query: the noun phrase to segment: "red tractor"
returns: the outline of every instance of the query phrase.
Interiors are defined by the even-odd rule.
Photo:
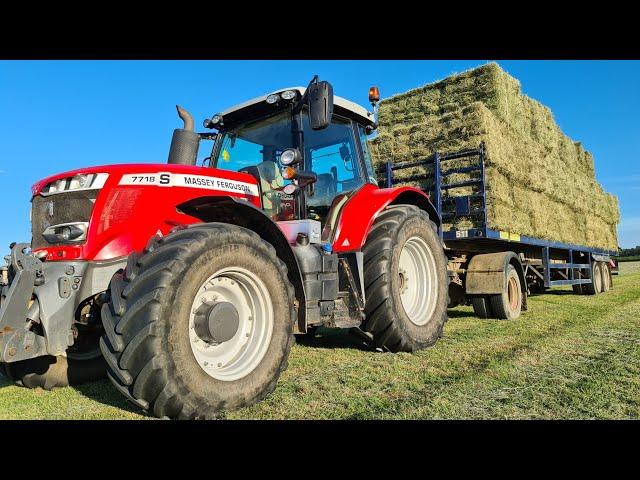
[[[307,87],[288,88],[243,103],[205,120],[204,126],[217,132],[195,133],[191,116],[178,106],[185,127],[174,132],[167,164],[139,164],[90,167],[51,176],[32,186],[32,244],[13,244],[4,269],[0,313],[0,366],[5,375],[26,386],[49,388],[92,380],[106,373],[116,387],[134,403],[162,418],[207,418],[260,401],[272,391],[286,364],[295,334],[305,334],[320,326],[356,329],[378,347],[394,352],[414,351],[436,343],[447,317],[447,262],[438,233],[439,218],[427,195],[414,187],[379,188],[367,148],[367,136],[376,129],[375,114],[334,94],[331,85],[315,77]],[[211,153],[197,166],[200,141],[214,140]],[[378,89],[371,89],[370,98],[375,111]]]

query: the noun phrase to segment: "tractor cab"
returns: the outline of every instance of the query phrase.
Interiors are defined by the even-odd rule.
[[[320,221],[323,226],[337,197],[345,197],[367,183],[377,184],[365,138],[375,129],[374,115],[361,106],[340,97],[334,97],[329,83],[315,80],[309,86],[283,89],[238,105],[205,120],[205,126],[219,130],[210,157],[210,166],[221,169],[249,173],[258,181],[263,209],[274,221],[300,220],[307,219]]]

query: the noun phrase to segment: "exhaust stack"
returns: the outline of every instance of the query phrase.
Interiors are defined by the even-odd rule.
[[[194,132],[194,124],[193,117],[184,109],[177,104],[176,107],[179,117],[183,120],[184,124],[183,128],[174,130],[168,159],[168,164],[192,165],[196,165],[198,150],[199,148],[200,136]]]

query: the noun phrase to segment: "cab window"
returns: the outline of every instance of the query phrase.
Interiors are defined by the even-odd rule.
[[[313,188],[313,194],[309,194],[307,200],[310,216],[324,217],[336,195],[356,189],[363,184],[363,176],[360,171],[360,165],[351,122],[334,115],[331,125],[323,130],[315,131],[308,128],[308,118],[304,117],[305,127],[305,145],[307,164],[307,168],[317,174],[318,179]]]

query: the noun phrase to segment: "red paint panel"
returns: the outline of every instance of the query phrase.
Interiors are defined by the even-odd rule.
[[[364,244],[369,231],[375,219],[381,211],[402,193],[409,191],[414,191],[428,200],[428,196],[421,190],[411,187],[387,188],[381,189],[372,184],[366,184],[346,203],[339,218],[333,248],[334,252],[359,251]]]
[[[104,260],[124,256],[144,248],[149,238],[159,231],[164,235],[177,225],[186,225],[201,222],[197,218],[177,212],[176,206],[186,201],[204,196],[230,196],[244,199],[261,208],[260,197],[241,191],[218,190],[215,186],[222,185],[224,189],[226,180],[256,185],[256,180],[249,174],[209,168],[191,166],[160,164],[136,164],[92,167],[58,174],[39,181],[32,188],[34,195],[38,194],[47,183],[62,178],[85,173],[108,173],[109,177],[97,197],[90,221],[86,241],[83,245],[48,247],[41,249],[48,251],[47,260],[81,259],[90,260]],[[147,184],[143,185],[119,185],[123,175],[146,174],[157,174],[162,172],[192,175],[218,180],[210,180],[207,184],[209,188],[199,188],[194,185],[182,185],[164,186]]]

